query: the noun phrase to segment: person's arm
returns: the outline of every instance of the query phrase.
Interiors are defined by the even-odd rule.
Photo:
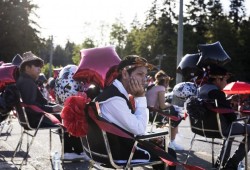
[[[141,135],[145,134],[147,127],[147,126],[149,119],[149,112],[147,108],[146,97],[136,97],[135,100],[136,104],[135,102],[136,107],[133,115],[132,112],[127,105],[127,104],[126,100],[120,97],[113,97],[113,98],[106,102],[100,105],[101,110],[102,114],[102,117],[111,122],[123,128],[133,134],[137,135]]]
[[[170,107],[172,105],[166,102],[165,101],[165,91],[159,91],[158,94],[159,108],[161,109],[165,109]]]

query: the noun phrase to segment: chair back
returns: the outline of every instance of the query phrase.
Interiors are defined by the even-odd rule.
[[[189,115],[189,116],[191,131],[196,134],[209,138],[222,138],[220,127],[220,125],[219,114],[208,109],[208,105],[214,107],[214,102],[201,100],[197,98],[193,97],[195,98],[191,98],[186,102],[186,106],[187,112]]]
[[[88,127],[88,132],[86,136],[87,137],[83,137],[83,145],[84,149],[89,157],[90,157],[95,161],[100,163],[107,167],[112,167],[110,163],[103,136],[102,131],[94,121],[88,116],[87,115]]]
[[[15,108],[17,115],[18,120],[20,125],[26,130],[31,130],[34,129],[30,126],[27,115],[26,114],[25,109],[26,108],[22,107],[21,102],[22,102],[21,98],[20,98],[18,103],[16,104],[14,108]]]
[[[190,124],[192,132],[205,137],[210,138],[222,138],[219,128],[219,125],[217,121],[217,113],[208,111],[207,114],[208,116],[206,118],[198,120],[191,117],[189,117],[190,119]]]
[[[16,88],[15,84],[7,84],[2,92],[0,92],[0,122],[5,121],[8,117],[16,102],[19,97],[18,94],[15,93],[17,89]]]
[[[17,114],[17,117],[20,124],[25,130],[29,130],[32,129],[29,124],[28,120],[24,107],[21,106],[22,101],[20,93],[16,86],[16,84],[12,84],[8,86],[7,86],[5,90],[5,95],[9,97],[6,100],[7,104],[13,106]]]

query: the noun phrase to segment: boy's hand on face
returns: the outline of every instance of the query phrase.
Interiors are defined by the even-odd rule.
[[[137,80],[133,77],[130,77],[129,83],[130,93],[132,95],[135,97],[141,97],[145,96],[145,94],[144,85],[142,84]]]

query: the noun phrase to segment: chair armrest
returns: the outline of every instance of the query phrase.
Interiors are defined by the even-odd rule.
[[[216,108],[206,107],[211,111],[216,112],[220,114],[228,114],[235,113],[235,110],[228,108],[224,108],[220,107]]]
[[[166,131],[162,132],[150,133],[143,135],[134,137],[136,138],[134,139],[140,139],[144,140],[149,139],[160,137],[168,135],[168,131]]]
[[[234,121],[232,122],[235,123],[241,121],[246,120],[249,118],[247,117],[243,117],[238,119],[237,119]]]
[[[157,112],[163,116],[165,116],[171,119],[171,120],[178,121],[182,119],[182,118],[168,114],[163,111],[164,110],[153,108],[155,107],[148,107],[149,111],[156,112]]]

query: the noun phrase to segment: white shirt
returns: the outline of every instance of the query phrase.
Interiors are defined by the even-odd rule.
[[[135,135],[142,135],[146,133],[147,126],[149,119],[149,112],[147,106],[147,102],[146,97],[135,97],[135,112],[133,115],[131,110],[128,106],[126,101],[123,97],[115,96],[107,100],[98,104],[100,104],[101,116],[105,119],[115,124],[131,133]],[[129,100],[129,96],[127,92],[121,82],[117,80],[113,81],[113,85],[117,87],[120,92],[123,93]]]

